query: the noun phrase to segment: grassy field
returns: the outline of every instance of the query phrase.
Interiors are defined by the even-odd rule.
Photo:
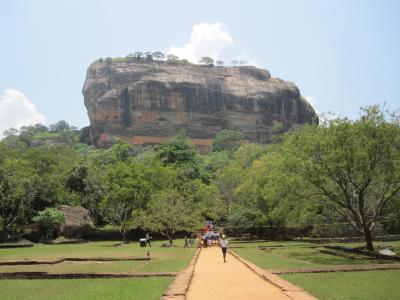
[[[373,259],[367,260],[356,255],[353,259],[322,253],[318,250],[323,249],[322,245],[298,242],[237,242],[233,241],[230,248],[246,259],[265,269],[298,269],[327,268],[331,266],[359,264],[392,263],[394,261]],[[400,246],[400,242],[387,242],[378,244],[383,247],[392,246],[395,250]],[[353,244],[340,244],[350,246],[358,246],[362,244],[351,243]]]
[[[364,299],[399,299],[400,291],[400,270],[386,270],[384,271],[350,272],[320,273],[307,273],[282,275],[283,278],[303,288],[310,293],[323,300]],[[372,259],[367,260],[357,255],[352,259],[319,252],[323,245],[299,242],[240,242],[231,241],[231,249],[246,259],[265,269],[299,269],[328,268],[332,266],[359,264],[393,263],[395,261]],[[400,242],[382,242],[375,245],[378,247],[390,247],[400,253]],[[363,245],[359,243],[341,243],[340,245],[350,246],[353,247]]]
[[[183,270],[189,263],[195,249],[183,249],[183,240],[175,241],[177,247],[167,248],[161,247],[161,241],[154,241],[151,248],[140,248],[138,243],[132,243],[123,247],[113,245],[118,242],[94,242],[81,244],[61,245],[50,245],[36,244],[31,248],[0,249],[0,261],[11,260],[36,259],[51,259],[67,257],[112,258],[139,258],[146,257],[147,251],[150,251],[151,261],[125,261],[103,262],[64,262],[59,264],[45,265],[0,266],[0,272],[35,271],[54,273],[85,273],[108,272],[149,272],[156,271],[175,272]],[[95,279],[31,280],[0,280],[0,299],[74,299],[160,299],[163,292],[169,285],[173,279],[172,277],[154,277],[150,278]]]
[[[138,243],[132,243],[124,247],[118,246],[112,246],[117,242],[96,242],[80,244],[62,245],[49,245],[37,244],[31,248],[0,249],[0,260],[46,259],[51,259],[67,257],[84,257],[97,258],[101,257],[114,258],[118,257],[125,258],[141,258],[146,257],[147,251],[150,251],[151,261],[125,261],[103,262],[68,262],[52,265],[9,266],[0,266],[0,272],[33,271],[42,271],[55,273],[90,272],[128,272],[141,271],[145,272],[158,271],[171,271],[175,272],[183,270],[188,264],[191,258],[194,253],[194,249],[183,249],[183,240],[177,240],[175,244],[179,247],[166,248],[160,247],[162,242],[156,241],[152,243],[153,248],[140,248]]]
[[[384,271],[352,272],[324,273],[314,274],[298,274],[282,275],[283,278],[303,288],[322,300],[382,300],[399,299],[400,295],[400,270],[386,270]]]
[[[137,299],[155,300],[160,298],[163,292],[168,286],[173,279],[165,277],[161,278],[132,279],[128,278],[122,279],[76,279],[60,280],[56,279],[44,280],[0,280],[1,299],[14,300],[25,299],[23,300],[50,299],[64,300],[71,299],[76,300],[83,299],[87,300],[112,299],[128,299],[132,300]]]

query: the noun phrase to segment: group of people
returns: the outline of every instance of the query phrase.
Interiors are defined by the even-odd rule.
[[[201,247],[207,248],[217,244],[220,246],[222,251],[224,262],[226,262],[226,254],[228,246],[228,242],[226,239],[225,235],[221,235],[221,238],[219,233],[210,221],[207,221],[202,234],[200,238]]]
[[[207,231],[201,235],[201,243],[202,247],[210,247],[218,243],[219,239],[219,233],[214,230],[210,230],[212,231]]]
[[[202,233],[200,237],[200,246],[206,248],[218,244],[221,248],[223,256],[224,262],[226,262],[226,254],[228,246],[228,242],[226,239],[225,235],[221,235],[221,238],[219,233],[210,221],[207,221]],[[145,248],[148,244],[151,248],[151,243],[150,241],[152,238],[149,233],[146,233],[146,237],[140,240]],[[193,247],[194,239],[189,239],[185,235],[185,241],[184,248]]]

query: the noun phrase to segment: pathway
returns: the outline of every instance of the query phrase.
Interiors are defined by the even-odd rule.
[[[256,300],[260,299],[277,300],[286,300],[290,299],[280,289],[264,280],[248,268],[245,265],[228,253],[226,263],[223,262],[222,254],[219,247],[208,248],[202,249],[194,270],[193,278],[187,294],[186,299],[191,300],[211,300],[215,299],[219,300],[223,300],[227,299],[232,300],[238,299],[243,300]]]

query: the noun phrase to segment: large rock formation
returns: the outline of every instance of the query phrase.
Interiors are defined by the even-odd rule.
[[[86,238],[91,232],[94,228],[94,225],[89,213],[89,211],[82,207],[74,206],[61,205],[57,208],[65,215],[65,221],[60,230],[62,235],[67,238]]]
[[[271,78],[269,71],[248,66],[234,67],[221,67],[186,64],[171,64],[164,62],[134,62],[121,61],[117,62],[95,62],[89,67],[83,89],[84,99],[90,120],[91,132],[94,144],[100,147],[105,147],[118,138],[140,145],[158,143],[167,139],[179,130],[184,129],[195,145],[205,148],[209,147],[213,138],[221,129],[231,129],[243,131],[246,139],[252,142],[267,143],[271,140],[271,127],[274,121],[280,121],[286,130],[294,125],[314,122],[318,120],[313,109],[301,96],[298,88],[292,83],[276,78]]]

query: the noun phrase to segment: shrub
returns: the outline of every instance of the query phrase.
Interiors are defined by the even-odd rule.
[[[60,226],[64,223],[65,219],[65,217],[63,213],[57,209],[53,208],[47,208],[39,212],[37,216],[35,216],[32,220],[38,224],[40,230],[43,234],[44,239],[47,240],[53,236],[55,232],[59,230]]]

